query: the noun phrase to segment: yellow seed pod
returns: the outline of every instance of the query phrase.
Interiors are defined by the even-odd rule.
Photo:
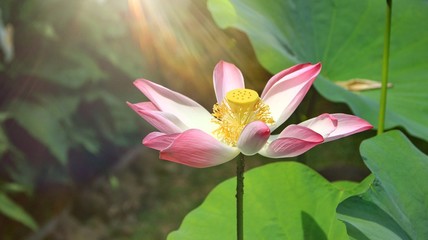
[[[238,110],[253,108],[255,105],[259,100],[259,96],[257,92],[253,90],[249,89],[236,89],[229,91],[226,95],[226,100],[231,109],[233,110],[240,111]]]

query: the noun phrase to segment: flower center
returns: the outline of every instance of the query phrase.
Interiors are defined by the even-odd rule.
[[[237,112],[238,112],[242,109],[250,109],[254,107],[255,105],[259,100],[260,99],[256,91],[249,89],[235,89],[227,93],[225,98],[231,109]]]
[[[249,89],[235,89],[228,92],[224,100],[220,103],[213,106],[213,111],[212,115],[214,116],[213,122],[220,126],[212,133],[218,137],[218,139],[231,146],[236,146],[241,133],[245,126],[254,121],[262,121],[269,125],[273,124],[274,122],[269,110],[269,106],[263,103],[263,102],[259,97],[256,91]]]

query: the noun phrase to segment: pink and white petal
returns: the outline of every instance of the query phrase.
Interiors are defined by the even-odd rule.
[[[150,102],[142,102],[134,104],[127,102],[128,105],[144,119],[153,126],[160,131],[167,134],[176,133],[182,132],[188,129],[188,127],[178,119],[178,118],[171,114],[166,112],[162,112],[157,109],[155,105]]]
[[[305,63],[301,64],[297,64],[278,73],[271,77],[265,86],[261,95],[262,99],[270,89],[275,84],[279,81],[288,76],[288,77],[292,77],[294,75],[290,75],[301,69],[306,68],[312,65],[313,64],[308,63]]]
[[[321,142],[325,139],[320,134],[311,129],[307,128],[308,127],[292,124],[290,125],[289,125],[279,134],[277,138],[295,138],[300,139],[311,142]]]
[[[198,129],[189,129],[176,137],[170,146],[160,152],[160,159],[166,160],[194,167],[201,168],[215,166],[231,160],[239,154],[239,150],[222,143],[210,135]]]
[[[373,127],[373,126],[365,120],[355,116],[346,114],[338,113],[334,114],[329,114],[331,115],[335,118],[336,118],[338,122],[337,127],[329,136],[325,138],[325,142],[333,141],[334,140],[354,134],[360,132],[374,128]]]
[[[304,97],[321,70],[321,63],[314,64],[316,65],[306,64],[296,65],[277,74],[270,79],[265,88],[261,96],[262,100],[269,106],[271,114],[276,123],[270,127],[272,131],[282,124],[293,113]]]
[[[160,111],[174,115],[177,118],[186,126],[190,128],[196,128],[201,129],[207,132],[212,132],[216,126],[211,122],[212,116],[208,111],[195,101],[179,93],[173,91],[150,81],[143,79],[134,80],[134,84]]]
[[[336,130],[338,124],[338,120],[333,116],[329,114],[325,113],[318,116],[318,117],[307,120],[299,124],[298,125],[307,127],[318,133],[324,137],[325,138],[331,134],[332,132]]]
[[[242,153],[249,156],[256,154],[266,143],[269,138],[270,134],[270,130],[268,126],[264,122],[260,121],[256,121],[247,125],[243,130],[240,136],[238,141],[237,146]]]
[[[268,144],[258,153],[266,157],[275,158],[294,157],[299,155],[322,143],[324,139],[321,135],[305,127],[296,125],[290,125],[278,135],[277,139]]]
[[[244,79],[242,74],[240,70],[233,64],[224,61],[220,61],[215,67],[213,74],[213,83],[216,96],[218,103],[222,102],[227,92],[228,92],[234,89],[238,89],[245,88]]]
[[[167,134],[159,132],[151,132],[143,139],[142,143],[146,146],[153,149],[161,151],[170,146],[173,141],[177,138],[179,134]]]

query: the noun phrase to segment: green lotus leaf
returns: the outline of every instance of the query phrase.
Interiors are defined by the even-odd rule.
[[[392,131],[362,142],[361,153],[366,164],[376,177],[371,187],[363,194],[351,197],[340,204],[337,210],[339,214],[338,217],[346,223],[349,235],[354,239],[368,240],[381,239],[426,239],[428,235],[428,220],[427,216],[428,204],[428,190],[425,186],[428,181],[428,157],[420,151],[399,131]]]
[[[294,162],[282,162],[269,164],[249,171],[245,174],[244,212],[244,238],[250,240],[273,239],[315,239],[319,240],[326,239],[348,239],[344,225],[336,217],[335,210],[339,202],[353,194],[364,192],[371,181],[364,181],[361,185],[344,182],[333,184],[326,180],[313,170],[302,164]],[[169,234],[168,240],[194,239],[203,240],[236,239],[236,218],[235,197],[236,179],[234,178],[226,181],[217,186],[208,196],[202,205],[187,215],[179,229]]]

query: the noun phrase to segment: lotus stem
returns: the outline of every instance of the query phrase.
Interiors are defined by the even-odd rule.
[[[377,133],[378,135],[384,132],[385,117],[386,111],[387,93],[388,77],[389,63],[390,41],[391,26],[392,4],[392,0],[386,0],[387,4],[386,21],[385,33],[384,42],[382,72],[382,86],[381,90],[380,109],[379,114],[378,129]]]
[[[244,184],[244,180],[245,162],[244,155],[241,153],[237,161],[237,180],[236,195],[236,199],[237,221],[237,240],[242,240],[244,239],[243,234],[243,204]]]

